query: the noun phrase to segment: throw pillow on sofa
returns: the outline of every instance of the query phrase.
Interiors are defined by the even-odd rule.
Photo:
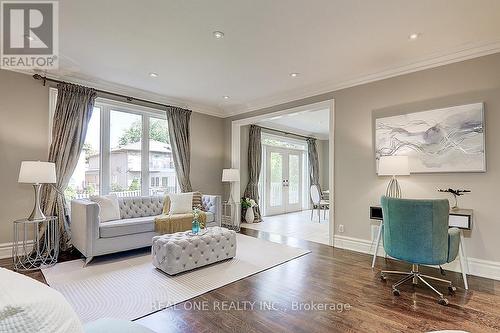
[[[190,193],[169,194],[170,204],[169,214],[182,214],[191,213],[193,206],[192,207],[193,201],[193,192],[188,192]]]
[[[106,222],[120,219],[120,212],[118,200],[117,196],[113,194],[108,195],[100,196],[90,196],[90,200],[97,203],[99,206],[99,216],[100,222]]]

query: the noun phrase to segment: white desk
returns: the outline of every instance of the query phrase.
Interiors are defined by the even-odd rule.
[[[460,242],[459,257],[464,284],[464,288],[468,290],[467,274],[469,273],[468,262],[464,245],[464,241],[463,230],[472,230],[473,214],[473,209],[457,209],[455,210],[450,210],[449,225],[451,227],[456,227],[460,229]],[[370,219],[380,221],[379,229],[377,234],[375,248],[373,253],[372,266],[370,267],[374,268],[376,258],[380,242],[383,224],[383,217],[382,208],[379,206],[370,206]]]

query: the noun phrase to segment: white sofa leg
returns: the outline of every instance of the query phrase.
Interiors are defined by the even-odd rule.
[[[82,267],[85,267],[92,261],[94,257],[92,255],[91,257],[87,257],[85,260],[84,266]]]

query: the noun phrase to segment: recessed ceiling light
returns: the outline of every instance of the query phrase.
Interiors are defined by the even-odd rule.
[[[407,37],[411,40],[415,40],[419,38],[421,34],[419,33],[413,33],[411,34]]]
[[[223,99],[228,100],[230,97],[231,96],[223,96]]]
[[[299,75],[299,73],[295,72],[290,73],[290,76],[293,77],[298,77]]]
[[[215,31],[214,30],[213,35],[216,39],[222,39],[224,37],[224,33],[220,31]]]
[[[160,75],[158,73],[152,72],[148,74],[150,75],[149,76],[153,78],[156,78]]]

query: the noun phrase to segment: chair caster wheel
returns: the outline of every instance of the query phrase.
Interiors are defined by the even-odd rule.
[[[392,291],[394,296],[400,296],[400,291],[397,289],[393,289],[393,291]]]
[[[446,306],[450,303],[449,302],[446,298],[443,298],[439,299],[438,303],[441,305]]]
[[[455,286],[449,286],[448,289],[450,293],[455,293],[457,289]]]
[[[383,273],[382,275],[381,273],[380,278],[382,281],[386,281],[387,279],[387,278]]]

